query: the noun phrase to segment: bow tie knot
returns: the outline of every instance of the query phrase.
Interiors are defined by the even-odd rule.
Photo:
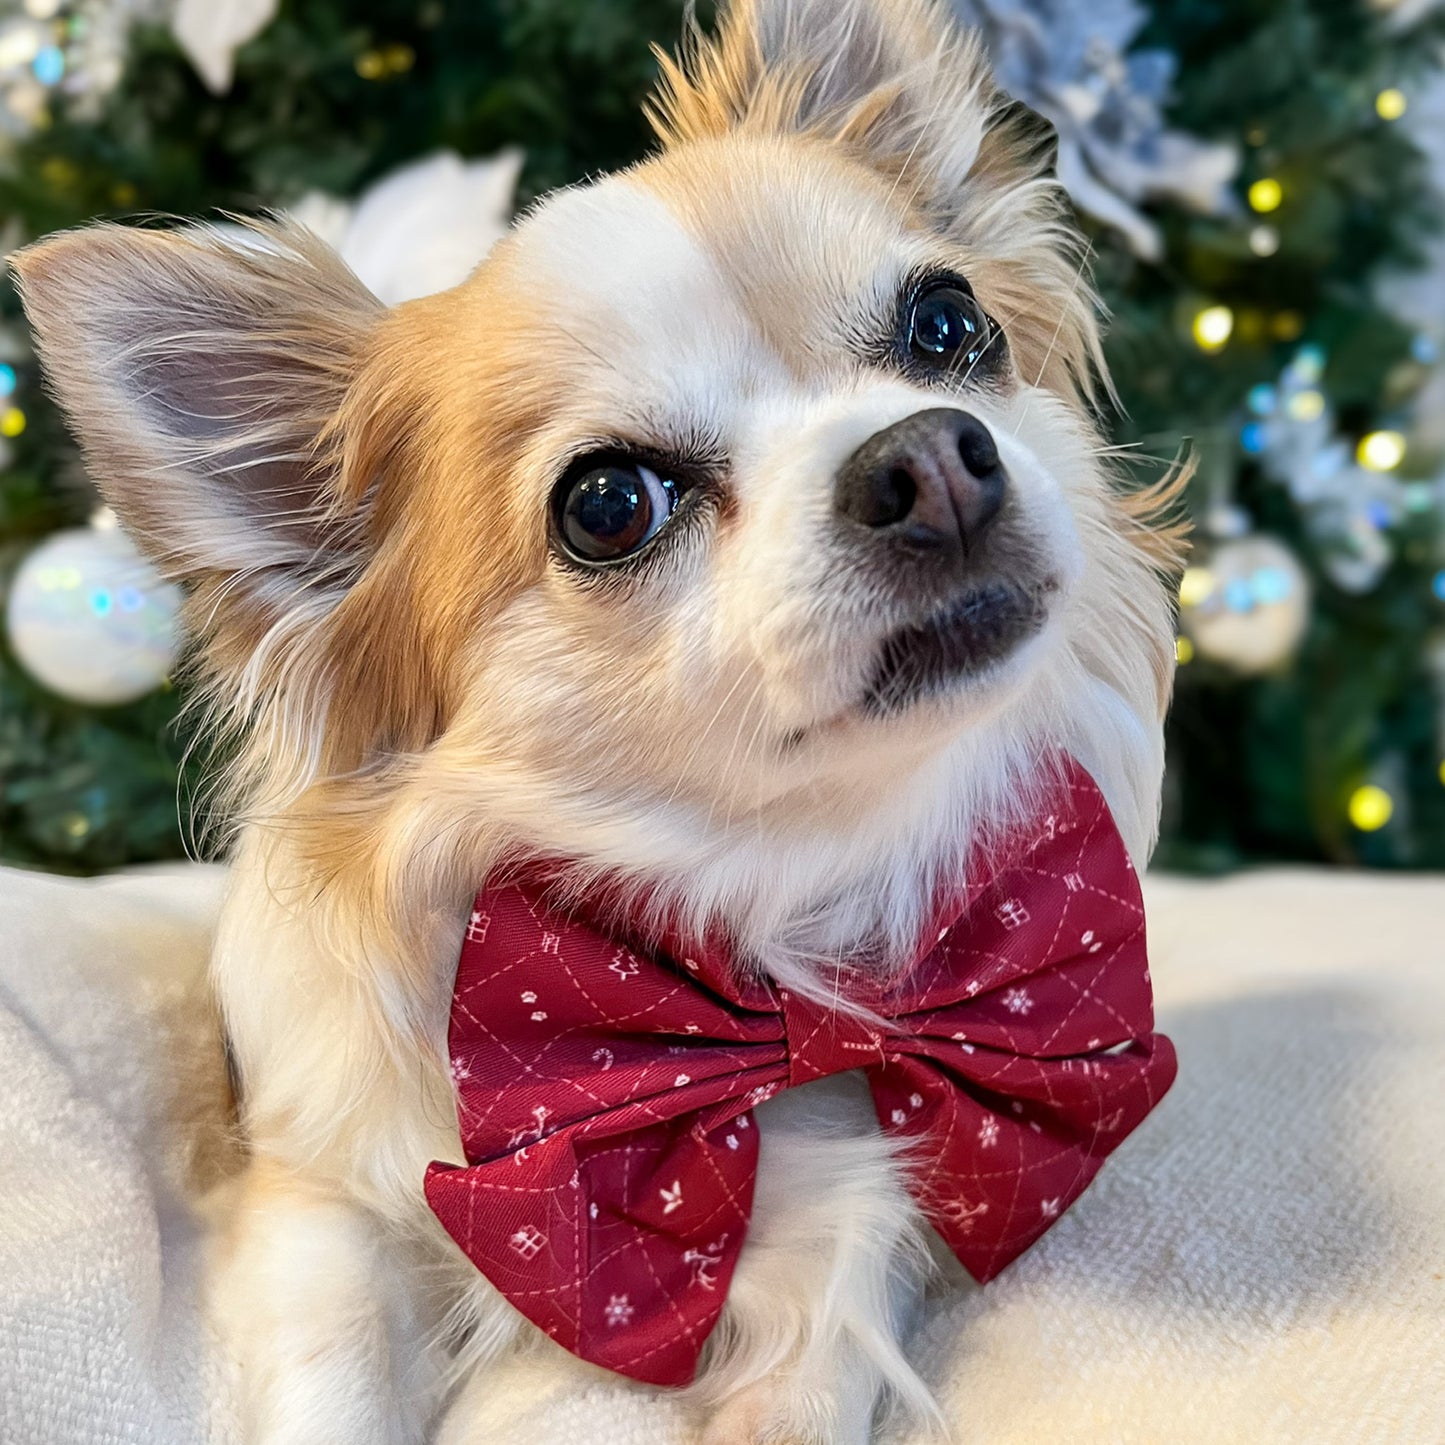
[[[828,1076],[884,1063],[889,1021],[826,1004],[793,989],[779,988],[777,992],[782,1014],[788,1061],[788,1087],[800,1086]]]

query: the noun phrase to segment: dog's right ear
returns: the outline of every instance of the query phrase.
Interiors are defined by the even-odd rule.
[[[105,225],[58,235],[20,252],[13,262],[46,375],[80,442],[91,474],[121,519],[165,574],[211,595],[211,629],[245,621],[241,631],[257,636],[301,597],[342,586],[364,544],[360,494],[368,482],[343,476],[349,442],[338,422],[383,308],[330,250],[304,229],[281,222],[254,226],[157,231]]]

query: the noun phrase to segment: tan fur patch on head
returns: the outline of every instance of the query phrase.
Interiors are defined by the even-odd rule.
[[[733,0],[725,6],[716,37],[709,41],[694,27],[685,37],[679,58],[654,47],[662,75],[657,95],[646,111],[661,140],[672,146],[744,130],[758,134],[813,133],[836,144],[867,146],[896,115],[904,96],[904,70],[910,61],[927,61],[977,85],[987,81],[978,38],[962,36],[928,0],[877,0],[866,6],[851,0],[782,6],[765,0]],[[856,68],[844,75],[845,61]]]

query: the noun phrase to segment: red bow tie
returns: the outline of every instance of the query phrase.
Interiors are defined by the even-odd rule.
[[[748,1225],[759,1143],[751,1109],[778,1091],[850,1069],[865,1069],[882,1128],[912,1144],[911,1191],[946,1242],[976,1279],[987,1281],[1038,1239],[1087,1186],[1109,1153],[1141,1122],[1174,1080],[1173,1046],[1154,1032],[1139,883],[1102,796],[1086,773],[1070,763],[1035,822],[989,850],[987,876],[963,886],[940,914],[916,963],[889,985],[847,990],[887,1027],[832,1010],[737,970],[723,947],[652,949],[548,904],[544,882],[500,886],[478,896],[461,956],[449,1032],[467,1167],[432,1164],[425,1183],[430,1206],[469,1258],[523,1314],[569,1351],[615,1372],[658,1385],[686,1385],[721,1311]]]

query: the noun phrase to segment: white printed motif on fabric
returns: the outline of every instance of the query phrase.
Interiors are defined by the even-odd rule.
[[[1011,930],[1020,928],[1031,920],[1031,915],[1028,909],[1017,899],[1011,899],[1006,901],[997,908],[996,915],[1005,926]]]
[[[702,1250],[689,1249],[684,1252],[683,1259],[693,1270],[694,1283],[707,1290],[714,1290],[717,1284],[716,1271],[722,1260],[728,1236],[724,1234],[718,1241]]]
[[[1016,987],[1006,991],[1003,998],[1003,1002],[1008,1011],[1016,1015],[1025,1016],[1031,1011],[1034,1001],[1027,989]]]
[[[525,1261],[532,1261],[541,1253],[546,1243],[546,1236],[534,1226],[528,1225],[516,1231],[510,1238],[511,1248]]]

